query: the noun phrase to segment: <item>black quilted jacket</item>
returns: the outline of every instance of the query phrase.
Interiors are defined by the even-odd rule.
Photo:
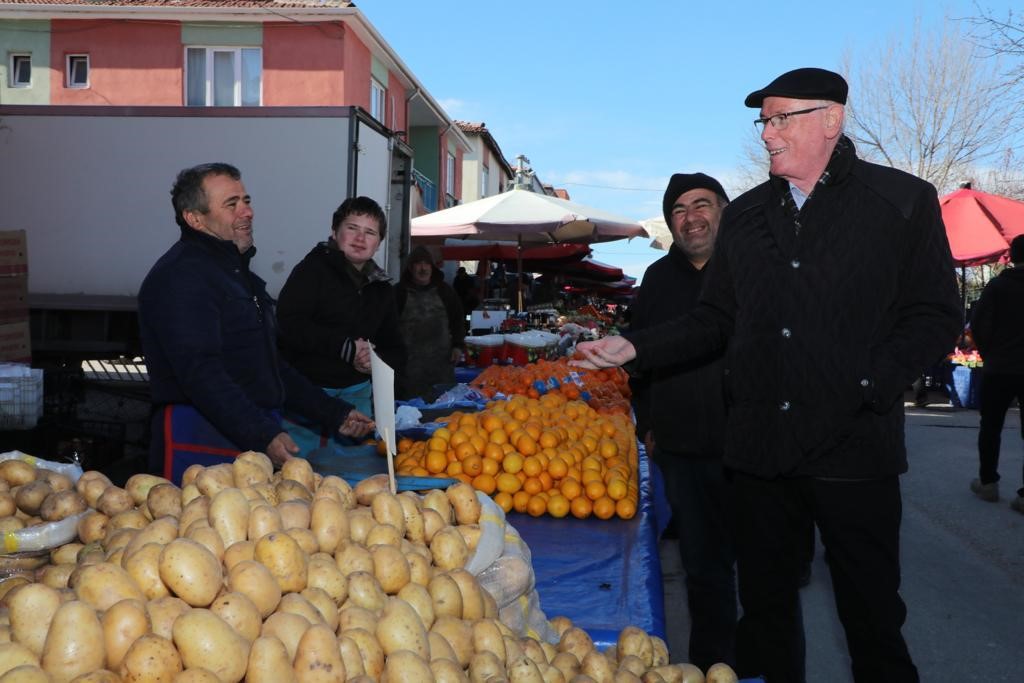
[[[792,210],[787,181],[773,177],[727,206],[699,305],[687,315],[666,325],[626,335],[638,348],[637,369],[658,367],[726,347],[726,389],[729,406],[724,463],[732,468],[762,477],[809,476],[862,479],[889,476],[907,471],[902,392],[918,373],[950,350],[960,329],[961,319],[952,262],[934,187],[910,175],[856,159],[852,144],[844,137],[821,180],[798,214]]]

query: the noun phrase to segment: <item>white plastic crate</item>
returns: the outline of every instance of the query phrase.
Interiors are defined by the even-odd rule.
[[[24,364],[0,363],[0,430],[8,430],[31,429],[35,427],[43,412],[43,370],[32,368]]]

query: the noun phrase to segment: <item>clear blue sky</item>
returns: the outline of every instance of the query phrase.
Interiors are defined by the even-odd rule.
[[[926,29],[947,17],[964,18],[979,14],[973,0],[942,3],[913,0],[861,0],[851,3],[780,0],[699,2],[680,0],[614,2],[607,0],[519,0],[515,2],[484,0],[435,0],[424,2],[357,0],[357,6],[452,118],[485,123],[512,164],[518,154],[526,154],[541,181],[567,189],[575,201],[638,220],[660,215],[661,195],[671,173],[704,171],[718,177],[733,196],[746,188],[737,186],[739,169],[744,165],[743,144],[752,137],[756,111],[743,107],[743,97],[787,70],[808,65],[838,70],[845,51],[863,55],[895,34],[910,34],[918,16]],[[640,278],[647,265],[664,254],[640,240],[595,246],[595,257]],[[999,12],[1011,4],[996,0],[981,0],[982,6]]]

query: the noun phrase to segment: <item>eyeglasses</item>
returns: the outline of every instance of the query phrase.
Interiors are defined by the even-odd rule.
[[[794,111],[775,114],[771,116],[755,119],[754,124],[758,131],[762,131],[766,126],[769,121],[776,130],[783,130],[787,127],[789,117],[800,115],[828,108],[829,105],[822,105],[816,107]]]

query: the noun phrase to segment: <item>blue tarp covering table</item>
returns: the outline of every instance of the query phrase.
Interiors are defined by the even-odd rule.
[[[506,519],[520,534],[530,548],[541,608],[548,618],[560,615],[568,616],[575,625],[586,630],[600,649],[616,644],[619,631],[627,625],[637,626],[664,639],[666,634],[661,567],[658,551],[658,537],[668,520],[667,505],[661,489],[661,476],[642,453],[640,458],[639,503],[636,516],[631,520],[591,518],[584,520],[569,517],[561,519],[545,516],[535,518],[521,513],[510,513]]]

